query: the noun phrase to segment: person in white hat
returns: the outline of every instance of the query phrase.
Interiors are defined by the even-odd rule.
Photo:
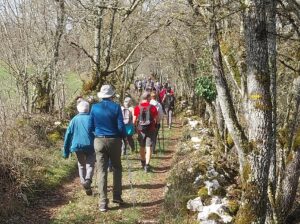
[[[98,186],[100,199],[99,200],[99,210],[104,213],[108,208],[107,185],[107,177],[108,163],[110,158],[113,169],[113,203],[124,204],[124,202],[121,197],[122,193],[122,174],[121,153],[122,139],[126,136],[125,125],[124,125],[122,113],[120,105],[114,102],[113,99],[115,92],[111,85],[103,85],[97,95],[97,96],[103,100],[93,105],[90,114],[89,130],[93,131],[95,136],[94,144],[96,155],[97,165],[99,172],[99,180]]]
[[[89,119],[90,118],[89,113],[89,103],[81,99],[77,106],[78,113],[71,121],[67,129],[65,136],[63,152],[63,157],[68,158],[70,153],[75,152],[78,160],[78,169],[81,183],[85,189],[87,195],[92,195],[91,185],[94,172],[95,154],[93,144],[94,140],[94,136],[92,132],[88,131]]]

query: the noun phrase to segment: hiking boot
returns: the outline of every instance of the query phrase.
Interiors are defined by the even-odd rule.
[[[108,172],[113,172],[113,169],[110,165],[108,168]]]
[[[144,170],[146,162],[146,161],[141,160],[141,165]]]
[[[122,205],[125,204],[125,203],[121,197],[119,198],[114,198],[112,202],[115,203]]]
[[[145,172],[147,173],[151,171],[150,165],[148,164],[146,164],[144,168]]]
[[[91,189],[91,185],[92,181],[90,179],[86,179],[84,183],[82,184],[84,188],[84,189],[89,190],[87,189]]]
[[[100,204],[99,207],[99,211],[102,212],[107,212],[108,208],[107,204]]]
[[[85,190],[86,194],[86,195],[90,196],[93,195],[93,192],[91,188]]]

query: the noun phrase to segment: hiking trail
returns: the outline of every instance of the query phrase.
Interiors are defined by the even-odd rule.
[[[175,147],[181,135],[181,125],[176,121],[171,130],[164,126],[164,141],[165,149],[153,155],[151,160],[152,172],[146,174],[141,167],[139,153],[129,153],[128,159],[122,155],[123,175],[123,193],[122,197],[127,205],[121,207],[117,204],[112,203],[112,173],[108,173],[108,196],[110,200],[108,212],[104,213],[99,212],[98,207],[98,199],[97,188],[95,180],[97,174],[95,170],[94,180],[92,184],[93,188],[94,196],[86,196],[84,191],[80,184],[79,178],[76,169],[76,172],[69,181],[64,184],[58,189],[54,191],[47,192],[26,210],[23,220],[15,220],[19,223],[49,223],[53,224],[64,223],[150,223],[159,223],[160,214],[163,210],[164,193],[167,175],[171,167],[172,157],[175,152]],[[133,190],[131,189],[128,162],[130,166],[133,186]],[[160,144],[162,148],[162,137]],[[160,131],[160,138],[162,134]]]

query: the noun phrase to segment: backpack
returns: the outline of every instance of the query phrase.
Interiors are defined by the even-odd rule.
[[[175,101],[175,97],[173,95],[167,94],[165,97],[165,107],[168,108],[174,108]]]
[[[141,89],[143,84],[142,81],[139,80],[137,84],[138,88]]]
[[[128,108],[124,108],[123,106],[122,111],[123,117],[123,121],[125,125],[132,123],[133,118],[132,113]]]
[[[138,118],[139,124],[139,129],[142,131],[150,130],[149,129],[151,125],[152,120],[151,113],[150,108],[151,110],[152,105],[146,106],[148,107],[144,107],[140,105],[139,104],[140,113]]]

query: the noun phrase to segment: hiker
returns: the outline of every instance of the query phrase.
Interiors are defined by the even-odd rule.
[[[167,87],[167,90],[162,102],[164,106],[165,112],[167,116],[167,124],[169,128],[170,129],[172,125],[172,118],[175,107],[175,98],[174,93],[171,88],[172,87]]]
[[[125,125],[126,133],[126,139],[124,139],[122,146],[122,154],[125,155],[126,155],[126,147],[128,142],[132,152],[136,151],[135,150],[135,146],[133,138],[134,131],[133,118],[133,107],[131,107],[132,103],[132,99],[130,97],[126,97],[124,100],[124,103],[122,107],[121,106],[123,116],[123,120]]]
[[[140,150],[141,164],[146,173],[150,171],[150,161],[152,153],[151,149],[156,130],[156,121],[158,114],[156,107],[150,104],[150,93],[146,92],[144,92],[141,97],[141,101],[139,105],[134,108],[134,111],[133,122],[137,127],[139,144],[140,146]]]
[[[159,131],[161,125],[161,121],[163,118],[164,113],[162,107],[162,106],[157,100],[157,96],[156,92],[152,92],[151,94],[151,98],[150,103],[151,105],[155,106],[158,112],[158,115],[156,121],[156,129],[153,141],[152,148],[152,153],[156,154],[156,147],[157,139]]]
[[[63,157],[68,159],[70,152],[75,152],[78,160],[78,166],[80,181],[85,190],[87,195],[92,195],[91,185],[94,171],[95,157],[95,153],[93,145],[94,137],[93,133],[88,130],[89,118],[90,118],[89,111],[89,103],[82,99],[77,105],[77,109],[79,113],[72,119],[67,129],[64,140],[64,144]]]
[[[126,136],[121,108],[119,104],[113,102],[113,98],[115,95],[115,91],[111,85],[103,85],[97,95],[102,101],[96,104],[94,104],[91,110],[90,117],[89,129],[94,132],[95,135],[94,146],[96,154],[97,165],[99,172],[99,181],[98,186],[100,199],[99,200],[99,210],[105,213],[108,209],[107,187],[108,161],[111,160],[113,171],[113,203],[124,204],[124,202],[121,197],[122,193],[122,173],[121,154],[122,138]]]

